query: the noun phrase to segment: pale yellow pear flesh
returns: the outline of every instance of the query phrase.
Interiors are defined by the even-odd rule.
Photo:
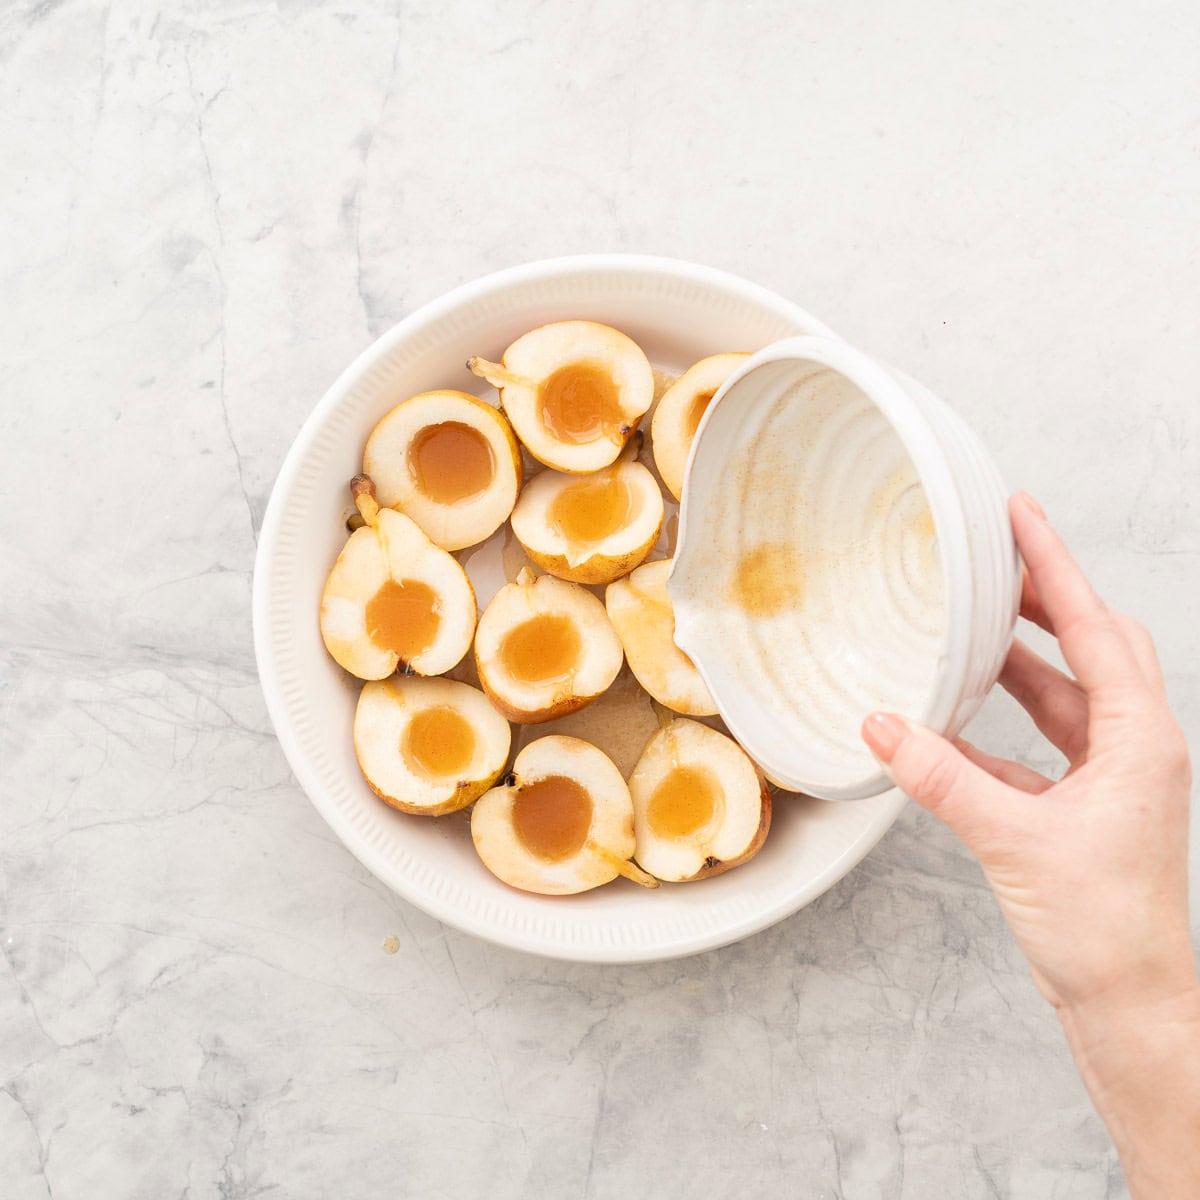
[[[696,429],[711,398],[722,386],[728,377],[751,356],[745,353],[725,353],[704,358],[694,364],[667,389],[655,409],[651,424],[651,447],[655,465],[664,484],[677,501],[682,498],[685,468]]]
[[[535,459],[557,470],[573,473],[591,473],[613,463],[653,401],[655,376],[646,355],[631,338],[608,326],[589,321],[565,321],[542,326],[520,337],[505,350],[500,364],[477,358],[468,362],[472,370],[498,388],[502,406],[522,444]]]
[[[697,722],[675,718],[651,737],[628,782],[634,807],[637,863],[652,875],[663,881],[687,882],[720,874],[749,860],[762,847],[771,821],[771,801],[768,786],[752,761],[730,737]]]
[[[564,895],[583,892],[608,883],[633,867],[628,862],[635,848],[632,804],[627,784],[612,761],[594,745],[576,738],[552,734],[527,744],[516,756],[509,781],[485,793],[474,806],[471,822],[472,839],[480,859],[495,876],[512,887],[539,894]]]
[[[543,570],[561,579],[592,585],[607,583],[626,574],[642,562],[657,541],[665,512],[661,492],[649,469],[636,462],[623,460],[602,471],[582,477],[549,470],[541,472],[526,487],[512,515],[512,530],[531,560]]]
[[[667,560],[642,565],[625,578],[609,584],[605,596],[606,610],[620,640],[630,669],[644,690],[662,705],[685,716],[714,716],[718,710],[700,673],[687,655],[674,643],[674,615],[666,583],[672,564]]]
[[[374,480],[379,505],[395,508],[414,520],[435,544],[449,552],[475,545],[489,538],[510,516],[521,486],[522,464],[519,445],[505,416],[473,395],[457,391],[441,389],[412,396],[389,411],[373,429],[364,448],[363,471]]]
[[[483,794],[503,772],[510,750],[511,728],[479,689],[446,678],[393,677],[363,684],[354,719],[354,747],[361,771],[372,790],[390,806],[412,814],[437,816],[460,810]]]
[[[620,643],[599,600],[582,586],[545,575],[536,577],[526,569],[517,581],[500,589],[481,615],[475,641],[475,659],[480,683],[495,707],[512,721],[528,724],[540,723],[579,710],[606,690],[618,675],[623,659]]]
[[[475,625],[476,605],[473,588],[463,568],[450,554],[433,544],[413,521],[392,509],[378,509],[371,501],[371,522],[352,533],[328,576],[320,607],[320,628],[325,647],[336,662],[356,677],[369,680],[386,678],[400,666],[418,675],[438,675],[456,666],[470,647]]]

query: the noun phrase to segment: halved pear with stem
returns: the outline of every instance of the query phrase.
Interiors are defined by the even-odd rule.
[[[537,475],[525,489],[512,514],[512,531],[534,564],[560,578],[586,584],[604,584],[627,573],[645,558],[658,538],[664,515],[663,496],[650,470],[635,461],[621,461],[593,475],[579,476],[548,470]]]
[[[664,394],[655,410],[651,423],[651,439],[654,462],[665,485],[677,501],[682,497],[685,468],[693,438],[710,401],[726,380],[750,355],[745,353],[725,353],[701,359],[687,370]]]
[[[621,646],[600,600],[581,586],[546,575],[536,577],[524,567],[515,582],[500,589],[481,615],[475,639],[475,659],[481,685],[496,708],[512,721],[528,724],[540,723],[577,711],[606,690],[618,675],[623,659]]]
[[[654,373],[645,354],[631,338],[606,325],[577,319],[545,325],[526,334],[507,347],[500,364],[476,357],[469,360],[467,367],[499,389],[501,402],[518,437],[532,456],[547,465],[564,472],[589,473],[611,465],[651,404],[654,392]]]
[[[471,830],[476,851],[489,870],[505,883],[522,890],[547,895],[575,894],[605,884],[622,875],[650,888],[658,883],[630,861],[635,845],[632,805],[628,787],[616,766],[600,749],[578,738],[552,734],[527,744],[517,755],[509,779],[480,798],[472,813]]]
[[[711,716],[718,711],[709,691],[693,662],[674,642],[675,620],[666,582],[673,563],[665,560],[640,566],[625,578],[609,584],[605,594],[607,613],[621,643],[632,673],[647,693],[661,704],[677,712],[693,716]]]
[[[451,551],[482,543],[504,523],[516,502],[522,476],[521,456],[516,438],[504,415],[474,396],[455,390],[438,390],[411,396],[389,411],[372,430],[364,450],[363,471],[374,480],[379,504],[398,509],[414,520],[436,545]]]
[[[511,727],[478,689],[446,678],[395,677],[363,684],[354,719],[354,745],[360,768],[373,791],[391,806],[408,813],[436,816],[460,810],[490,788],[503,772],[511,745]]]
[[[391,509],[379,507],[371,479],[361,475],[352,480],[351,489],[364,524],[352,533],[330,572],[320,603],[320,628],[325,647],[338,664],[355,676],[368,680],[383,679],[402,665],[407,674],[438,675],[457,665],[471,645],[477,611],[473,588],[463,568],[448,552],[434,545],[411,519]]]
[[[629,781],[634,810],[637,862],[648,872],[663,881],[691,881],[719,874],[749,860],[763,846],[771,820],[771,800],[767,783],[744,751],[730,737],[697,722],[676,718],[664,724],[649,740]]]

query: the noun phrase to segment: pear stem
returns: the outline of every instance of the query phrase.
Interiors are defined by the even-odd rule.
[[[606,848],[594,842],[588,841],[587,848],[603,860],[621,876],[641,886],[651,889],[661,886],[659,880],[646,872],[631,860],[622,858]]]
[[[357,508],[366,524],[372,528],[377,528],[378,522],[379,505],[375,495],[375,486],[370,477],[364,474],[358,474],[351,481],[351,491]]]
[[[467,359],[466,365],[472,373],[498,388],[510,386],[535,386],[535,382],[510,371],[502,364],[495,363],[477,356]]]

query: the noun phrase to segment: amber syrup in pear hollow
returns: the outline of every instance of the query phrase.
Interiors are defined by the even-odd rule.
[[[538,685],[569,682],[575,672],[582,650],[582,641],[575,622],[567,617],[545,612],[530,618],[510,630],[503,639],[500,649],[500,658],[507,672],[519,682]]]
[[[495,478],[495,462],[492,449],[486,437],[476,429],[462,422],[448,421],[426,426],[417,433],[408,450],[409,469],[420,490],[433,501],[444,504],[454,504],[473,497],[484,491]]]
[[[675,764],[650,796],[647,808],[647,821],[654,833],[665,840],[682,840],[693,836],[711,823],[723,798],[723,791],[714,773],[706,767]]]
[[[620,404],[619,389],[609,370],[600,363],[585,361],[563,365],[540,384],[538,391],[538,408],[543,426],[558,441],[570,444],[583,444],[604,437],[620,440],[628,431]]]
[[[432,778],[464,778],[475,754],[477,738],[471,723],[460,711],[449,705],[439,705],[421,709],[412,716],[403,735],[401,751],[405,759],[420,772]]]
[[[396,654],[406,663],[428,649],[434,643],[440,624],[439,595],[428,585],[421,581],[388,579],[376,592],[366,606],[365,618],[368,635],[375,645]]]
[[[628,524],[633,504],[630,488],[618,471],[608,470],[600,473],[594,478],[570,485],[561,490],[551,503],[549,515],[551,522],[569,543],[594,543],[602,541]]]
[[[577,854],[586,842],[593,814],[593,802],[587,790],[577,781],[566,776],[556,775],[519,785],[513,795],[512,822],[518,839],[532,854],[549,861],[562,861]]]

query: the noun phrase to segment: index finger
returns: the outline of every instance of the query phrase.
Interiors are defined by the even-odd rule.
[[[1065,660],[1086,692],[1092,694],[1112,688],[1146,687],[1145,680],[1128,640],[1032,497],[1020,492],[1010,500],[1009,510],[1017,546],[1024,560],[1034,590],[1060,644]]]

